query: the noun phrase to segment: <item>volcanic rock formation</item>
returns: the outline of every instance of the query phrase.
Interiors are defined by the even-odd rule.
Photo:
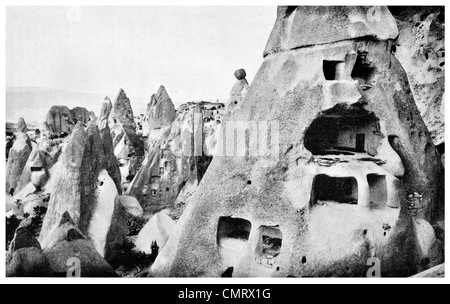
[[[74,258],[78,259],[80,268],[80,277],[115,277],[117,275],[108,263],[102,257],[91,242],[77,227],[67,211],[61,217],[59,222],[53,227],[45,241],[42,244],[44,254],[49,262],[52,276],[66,276],[70,269],[70,263]]]
[[[144,155],[144,144],[139,135],[136,134],[136,124],[134,120],[133,111],[130,102],[123,89],[121,89],[118,94],[109,117],[109,121],[111,125],[111,134],[113,141],[114,154],[119,162],[121,174],[121,179],[122,183],[132,180],[141,166]]]
[[[230,95],[227,104],[228,112],[232,112],[236,110],[234,109],[240,108],[242,100],[244,99],[247,94],[249,89],[249,85],[245,77],[246,77],[246,73],[244,69],[239,69],[235,71],[234,76],[235,76],[237,80],[230,92]]]
[[[16,127],[18,132],[17,137],[13,145],[9,151],[8,160],[6,166],[6,192],[12,194],[16,191],[15,189],[32,150],[32,146],[31,141],[27,133],[27,126],[22,117],[18,123]]]
[[[24,227],[20,227],[16,231],[14,238],[10,245],[6,258],[6,277],[42,277],[50,275],[49,264],[43,253],[42,249],[37,239]]]
[[[407,73],[411,89],[418,108],[431,134],[434,144],[437,146],[443,143],[444,139],[444,98],[445,64],[444,7],[415,6],[407,7],[389,7],[397,22],[399,29],[399,36],[395,43],[395,55],[401,63]]]
[[[54,180],[47,213],[45,217],[40,236],[40,241],[45,241],[51,231],[58,223],[62,215],[67,212],[82,233],[90,237],[101,255],[107,254],[109,243],[107,239],[113,239],[114,243],[124,237],[127,233],[123,227],[115,227],[115,225],[123,225],[120,214],[123,210],[118,199],[118,188],[116,183],[109,175],[107,169],[110,165],[104,150],[104,143],[96,124],[91,121],[85,129],[80,121],[70,136],[68,143],[57,164],[59,170],[50,178]],[[116,231],[122,231],[119,235]],[[111,231],[115,231],[112,236]]]
[[[61,105],[56,105],[51,107],[47,114],[46,118],[46,122],[44,124],[44,129],[51,134],[66,134],[70,133],[77,123],[80,122],[86,125],[90,120],[91,113],[86,109],[82,107],[76,107],[70,110],[67,106]]]
[[[149,130],[143,135],[147,135],[151,130],[157,129],[168,126],[175,120],[176,114],[175,110],[174,105],[165,88],[161,85],[156,94],[152,95],[149,103],[147,107],[147,111],[144,123],[148,125],[144,128]]]
[[[217,129],[221,127],[221,122],[216,117],[219,113],[223,105],[218,103],[201,102],[188,104],[180,107],[175,121],[170,125],[160,128],[150,130],[147,140],[148,150],[142,166],[138,172],[127,190],[127,194],[137,198],[147,215],[152,215],[164,209],[174,207],[174,203],[183,188],[198,184],[202,178],[212,158],[218,135]]]
[[[240,143],[227,136],[222,140],[235,151],[216,155],[167,243],[151,268],[151,276],[193,276],[218,277],[222,275],[241,276],[366,276],[368,260],[380,259],[382,276],[410,276],[426,268],[442,262],[442,254],[435,254],[437,246],[432,226],[442,215],[442,167],[431,137],[415,104],[406,73],[392,52],[393,40],[399,35],[396,22],[386,7],[279,7],[275,24],[264,52],[264,60],[241,107],[224,123],[225,135],[234,122],[243,122],[249,135]],[[411,192],[421,193],[416,215],[411,215],[405,196]],[[256,145],[254,133],[264,140]]]

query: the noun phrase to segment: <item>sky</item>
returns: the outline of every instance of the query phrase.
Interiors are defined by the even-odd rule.
[[[262,54],[276,17],[276,7],[271,6],[175,7],[91,7],[20,7],[8,6],[6,10],[6,86],[31,86],[55,88],[78,92],[103,93],[117,92],[122,87],[129,96],[150,96],[155,93],[160,85],[164,85],[175,104],[195,100],[226,99],[235,81],[233,74],[236,69],[243,68],[247,71],[247,80],[251,82],[263,60]]]

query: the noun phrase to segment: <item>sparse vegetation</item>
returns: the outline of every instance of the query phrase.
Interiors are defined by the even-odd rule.
[[[10,244],[14,237],[15,232],[16,230],[19,226],[21,222],[20,218],[19,220],[15,215],[10,216],[12,217],[6,218],[6,250],[8,250]]]
[[[159,247],[155,240],[151,245],[151,253],[149,254],[142,252],[138,252],[134,250],[135,246],[131,240],[127,239],[120,247],[115,249],[116,253],[114,260],[110,261],[111,266],[115,269],[119,269],[125,275],[131,273],[138,273],[149,268],[153,263],[157,256],[159,251]]]

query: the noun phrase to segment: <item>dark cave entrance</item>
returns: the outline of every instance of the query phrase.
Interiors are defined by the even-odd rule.
[[[258,241],[256,248],[257,263],[258,262],[264,266],[273,267],[274,263],[274,258],[280,254],[282,245],[282,241],[283,237],[281,231],[278,226],[261,226],[258,230],[259,234]]]
[[[321,205],[326,201],[330,201],[338,203],[354,204],[358,204],[358,186],[356,178],[352,177],[331,177],[327,175],[323,174],[318,174],[314,179],[313,186],[312,205],[316,204]]]
[[[226,268],[233,267],[233,269],[238,265],[242,257],[245,255],[252,226],[249,221],[241,218],[234,218],[229,216],[227,217],[220,217],[219,219],[217,233],[217,244],[222,266]]]
[[[337,155],[341,154],[348,155],[352,155],[355,153],[366,153],[372,156],[376,156],[379,143],[383,136],[380,131],[379,119],[373,113],[354,105],[350,106],[343,104],[339,104],[334,107],[321,113],[311,124],[306,130],[304,138],[304,147],[314,155]]]
[[[360,86],[366,86],[365,89],[370,88],[373,81],[375,75],[376,69],[370,62],[367,57],[368,52],[363,51],[359,52],[354,66],[351,75],[352,79],[357,80]]]
[[[225,217],[220,217],[219,219],[217,235],[217,240],[219,244],[226,238],[239,240],[244,242],[248,241],[249,236],[251,229],[251,223],[247,220],[241,218]]]
[[[367,179],[369,186],[369,198],[370,206],[374,208],[382,208],[386,205],[387,201],[387,187],[386,176],[382,175],[374,174],[368,174]]]
[[[345,62],[343,61],[335,61],[323,60],[323,70],[324,76],[326,80],[341,80],[344,78]]]

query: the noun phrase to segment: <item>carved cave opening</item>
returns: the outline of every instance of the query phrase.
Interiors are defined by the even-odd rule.
[[[387,201],[387,187],[386,176],[382,175],[374,174],[368,174],[367,179],[369,186],[369,200],[371,207],[376,208],[381,208],[385,206]]]
[[[223,267],[227,267],[236,266],[243,255],[244,254],[252,226],[249,221],[241,218],[227,217],[220,217],[218,222],[217,239],[217,243],[219,247],[219,254],[221,258]]]
[[[283,237],[281,231],[278,226],[261,226],[258,230],[258,243],[256,247],[256,260],[258,263],[268,267],[273,267],[275,262],[275,258],[279,255],[281,250]]]
[[[379,120],[374,113],[355,106],[349,106],[338,104],[333,108],[322,112],[311,124],[306,130],[304,140],[304,146],[314,155],[337,155],[341,154],[348,155],[352,155],[355,153],[366,153],[371,156],[375,156],[381,140],[383,136],[380,130]]]
[[[370,88],[375,76],[376,69],[370,61],[367,56],[369,52],[363,51],[359,51],[357,56],[356,61],[351,74],[352,79],[357,80],[360,86],[363,86],[363,89],[367,89]]]
[[[314,179],[313,185],[312,202],[313,204],[322,205],[326,202],[330,202],[352,204],[358,204],[358,186],[356,178],[352,177],[331,177],[327,175],[323,174],[318,174]]]
[[[342,80],[344,79],[345,67],[345,62],[343,61],[337,61],[323,60],[323,70],[324,76],[326,80]]]

